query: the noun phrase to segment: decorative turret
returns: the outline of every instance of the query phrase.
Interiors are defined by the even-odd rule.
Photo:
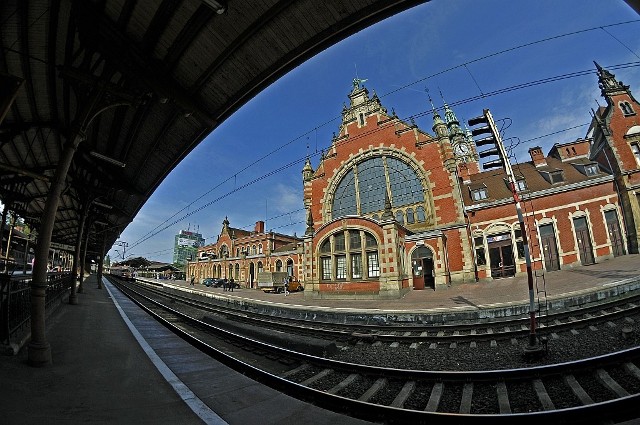
[[[384,211],[381,217],[384,220],[394,219],[394,216],[391,207],[391,203],[389,194],[388,189],[385,193],[385,202]]]
[[[448,132],[446,124],[441,117],[434,106],[432,101],[430,97],[429,98],[431,103],[433,116],[433,123],[432,128],[434,132],[437,137],[444,137],[448,136]]]
[[[223,226],[222,233],[228,233],[229,229],[229,225],[230,223],[227,216],[225,216],[225,218],[223,221]]]
[[[452,110],[445,101],[444,105],[445,109],[445,118],[449,132],[452,137],[459,135],[463,135],[463,132],[459,125],[459,122],[453,110]]]
[[[353,81],[353,87],[351,92],[348,96],[350,100],[349,106],[344,106],[342,113],[342,124],[345,125],[351,122],[356,121],[360,127],[366,125],[366,118],[373,113],[377,112],[385,114],[387,113],[386,109],[382,106],[379,98],[375,93],[370,99],[369,92],[363,84],[361,84],[368,80],[356,78]]]
[[[306,223],[307,227],[305,231],[305,235],[311,236],[315,233],[314,227],[314,223],[311,210],[310,207],[308,210]]]
[[[303,179],[304,182],[310,181],[312,178],[314,171],[311,165],[310,160],[311,159],[307,158],[304,166],[302,171]]]
[[[625,93],[631,96],[630,86],[624,85],[622,81],[616,80],[615,75],[603,68],[596,62],[594,60],[594,64],[596,65],[599,82],[599,87],[601,91],[602,96],[606,98],[609,102],[609,97],[614,95],[623,94]]]

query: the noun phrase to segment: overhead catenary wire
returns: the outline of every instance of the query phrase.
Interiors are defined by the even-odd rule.
[[[335,121],[341,117],[334,117],[282,145],[259,158],[246,166],[232,176],[213,187],[140,238],[135,244],[141,243],[196,212],[200,211],[218,201],[265,178],[274,174],[276,170],[235,188],[232,192],[225,194],[206,204],[166,226],[170,220],[215,190],[222,186],[232,178],[237,179],[238,175],[304,137],[308,137],[311,132],[315,132],[316,144],[316,154],[312,155],[307,154],[305,158],[317,156],[317,133],[319,129]],[[466,65],[528,46],[564,37],[594,30],[639,22],[640,20],[633,20],[595,27],[554,36],[506,49],[474,59],[423,78],[380,96],[383,97],[407,88],[417,83],[460,67],[465,67],[475,81],[473,76]],[[453,107],[472,102],[477,100],[543,84],[589,75],[596,72],[592,70],[585,70],[536,80],[500,89],[487,93],[483,93],[476,80],[476,85],[480,91],[480,95],[452,102],[448,105]],[[639,66],[640,62],[630,62],[606,67],[609,69],[616,70]],[[416,118],[430,115],[432,111],[426,110],[410,116],[406,119],[410,121]],[[296,160],[281,168],[283,170],[297,164],[301,160]]]

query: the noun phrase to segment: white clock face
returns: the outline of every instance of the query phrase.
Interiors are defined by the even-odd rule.
[[[464,143],[460,143],[454,147],[454,150],[455,154],[459,156],[468,154],[469,150],[468,146]]]

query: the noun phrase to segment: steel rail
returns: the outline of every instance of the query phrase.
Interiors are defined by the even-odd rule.
[[[228,355],[185,331],[178,329],[174,323],[165,319],[136,299],[127,294],[136,304],[177,335],[224,364],[262,383],[294,397],[334,411],[342,412],[362,419],[392,423],[490,424],[524,424],[545,422],[550,423],[594,423],[611,420],[624,420],[637,417],[640,393],[592,404],[562,409],[521,413],[483,414],[446,413],[414,410],[371,403],[335,395],[303,385],[265,371]],[[518,381],[575,372],[588,370],[608,364],[617,364],[640,359],[640,347],[583,360],[529,368],[487,371],[420,371],[377,367],[341,362],[296,352],[242,337],[245,342],[255,343],[263,349],[298,358],[322,367],[370,376],[398,377],[405,380],[428,380],[434,382],[502,382],[510,380]],[[233,333],[189,317],[169,307],[161,307],[199,326],[204,326],[231,337]],[[138,295],[152,302],[147,296]]]

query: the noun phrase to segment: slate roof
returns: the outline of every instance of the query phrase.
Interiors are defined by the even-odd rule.
[[[542,191],[562,188],[577,183],[593,181],[610,175],[599,167],[599,173],[593,176],[588,176],[582,173],[576,165],[590,164],[594,162],[584,158],[564,162],[552,157],[546,157],[547,166],[537,167],[530,161],[512,165],[515,178],[524,177],[528,189],[520,193],[524,195]],[[463,185],[462,195],[466,206],[487,204],[500,199],[512,198],[511,192],[506,182],[507,180],[506,173],[500,168],[499,170],[486,171],[470,176],[470,182]],[[471,191],[486,185],[488,198],[473,202]],[[544,177],[544,173],[548,173],[554,171],[561,171],[565,180],[559,183],[552,183]]]

